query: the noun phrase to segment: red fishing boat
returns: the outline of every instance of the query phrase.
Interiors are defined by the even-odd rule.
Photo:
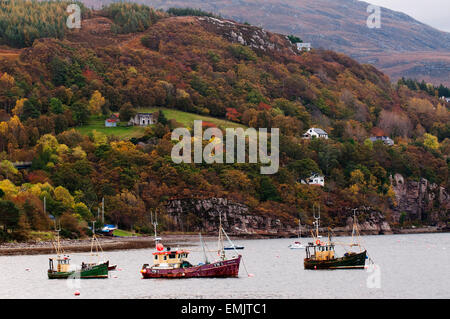
[[[240,263],[242,256],[239,254],[231,258],[227,259],[224,250],[222,233],[229,239],[227,235],[224,231],[220,222],[219,235],[219,247],[217,251],[219,257],[217,261],[209,262],[206,253],[205,247],[200,236],[205,257],[205,262],[197,265],[192,265],[187,259],[190,251],[185,250],[171,250],[170,246],[164,249],[163,244],[157,243],[156,246],[157,252],[152,253],[154,265],[144,264],[141,270],[142,275],[144,279],[149,278],[193,278],[210,277],[214,278],[225,277],[238,277]]]
[[[153,253],[155,259],[153,267],[145,263],[141,271],[143,278],[177,278],[210,277],[238,277],[241,255],[238,255],[236,258],[220,260],[212,263],[203,264],[195,266],[186,260],[189,252],[184,250],[171,251],[169,247],[166,250]]]

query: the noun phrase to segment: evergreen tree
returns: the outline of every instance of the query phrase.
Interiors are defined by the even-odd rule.
[[[168,121],[164,114],[162,110],[159,110],[158,113],[158,118],[157,122],[162,124],[163,125],[167,125]]]

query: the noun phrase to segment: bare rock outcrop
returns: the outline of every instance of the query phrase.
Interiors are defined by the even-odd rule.
[[[278,237],[287,236],[296,232],[295,227],[282,223],[279,219],[266,216],[257,215],[250,213],[248,206],[223,198],[213,198],[204,199],[192,198],[175,199],[169,200],[166,206],[166,211],[171,218],[176,229],[184,231],[197,232],[201,231],[210,234],[214,234],[218,232],[219,218],[219,214],[222,213],[222,224],[226,232],[230,235],[240,236],[263,237],[267,236],[274,237]]]
[[[285,36],[269,32],[261,28],[249,25],[242,24],[229,20],[210,17],[199,17],[198,20],[205,29],[209,31],[220,35],[229,41],[234,43],[238,43],[242,45],[247,46],[257,51],[262,51],[266,53],[269,51],[274,51],[289,50],[292,54],[296,54],[297,49]]]
[[[416,220],[422,222],[426,222],[430,224],[441,224],[442,227],[446,227],[446,225],[442,225],[446,219],[448,224],[448,214],[450,210],[450,198],[446,189],[423,178],[417,181],[406,179],[400,174],[391,175],[391,183],[395,192],[396,204],[393,208],[394,212],[394,221],[398,222],[402,213],[406,213],[408,220]]]

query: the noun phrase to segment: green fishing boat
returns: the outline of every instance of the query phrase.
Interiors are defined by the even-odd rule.
[[[108,262],[101,264],[96,264],[92,265],[83,263],[81,269],[74,270],[70,271],[70,258],[65,256],[61,258],[50,258],[49,261],[48,279],[66,279],[71,278],[75,279],[78,278],[82,279],[101,278],[108,278]],[[57,268],[54,270],[54,260],[57,264]]]
[[[366,259],[368,259],[367,251],[362,246],[359,241],[359,232],[357,224],[356,214],[354,212],[353,221],[352,243],[338,243],[331,240],[330,233],[328,236],[328,241],[324,242],[320,240],[319,231],[320,209],[319,207],[319,213],[318,217],[314,214],[315,221],[314,224],[316,233],[312,232],[313,242],[308,244],[306,248],[306,257],[304,260],[304,268],[316,270],[323,269],[364,269],[365,267]],[[350,247],[351,250],[355,247],[359,248],[357,252],[349,250],[341,257],[337,257],[335,253],[335,247],[336,243],[345,247]]]
[[[55,247],[56,253],[56,257],[49,259],[48,279],[67,279],[69,278],[74,279],[108,278],[108,273],[109,261],[101,263],[82,263],[81,269],[72,269],[69,256],[64,254],[63,250],[60,244],[59,230],[56,230],[57,234]]]

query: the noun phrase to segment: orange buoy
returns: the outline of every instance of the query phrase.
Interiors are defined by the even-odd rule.
[[[156,246],[156,249],[159,251],[163,251],[164,247],[162,244],[158,243]]]
[[[320,245],[321,243],[319,239],[316,240],[316,245]]]

